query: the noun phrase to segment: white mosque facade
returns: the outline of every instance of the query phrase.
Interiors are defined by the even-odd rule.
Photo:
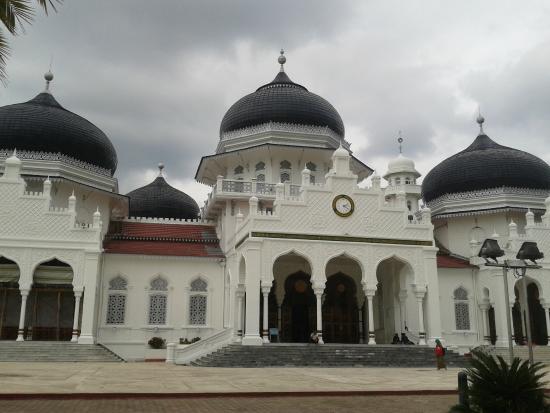
[[[486,267],[477,254],[485,238],[497,239],[509,259],[514,257],[524,241],[535,241],[543,252],[550,254],[550,167],[536,156],[497,144],[483,132],[483,118],[477,118],[482,130],[469,147],[434,167],[421,183],[413,161],[399,154],[382,178],[352,154],[341,118],[329,102],[289,79],[284,69],[285,57],[280,55],[281,69],[274,80],[236,102],[224,116],[215,153],[200,159],[195,179],[213,188],[201,209],[192,198],[170,186],[161,173],[152,183],[122,196],[117,189],[115,149],[106,135],[88,121],[62,107],[49,91],[50,74],[46,75],[47,89],[29,102],[0,107],[0,340],[51,340],[103,345],[129,361],[168,356],[169,361],[184,363],[230,343],[260,345],[271,342],[307,342],[314,331],[323,343],[389,344],[401,332],[417,345],[433,345],[436,338],[463,353],[481,345],[507,346],[506,312],[512,313],[514,342],[522,346],[526,328],[519,309],[530,307],[534,342],[540,345],[549,344],[550,264],[546,259],[519,281],[509,272],[510,307],[506,309],[501,268]],[[150,350],[149,340],[155,336],[166,340],[168,350]],[[523,282],[527,283],[528,303],[524,303],[519,292]],[[360,183],[371,176],[369,186]]]

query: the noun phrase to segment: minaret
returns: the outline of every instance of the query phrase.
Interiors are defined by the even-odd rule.
[[[417,184],[417,180],[421,175],[415,168],[414,160],[404,157],[402,153],[403,149],[402,145],[404,140],[401,135],[401,131],[399,131],[397,142],[399,146],[399,155],[388,163],[388,170],[383,177],[389,184],[385,189],[385,196],[386,200],[391,206],[405,208],[409,210],[409,219],[412,220],[414,215],[419,209],[419,201],[421,197],[421,185]]]

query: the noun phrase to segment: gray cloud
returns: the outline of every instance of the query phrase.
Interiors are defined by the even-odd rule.
[[[165,162],[170,181],[199,199],[207,192],[192,180],[200,157],[214,152],[222,115],[234,101],[272,79],[278,70],[276,60],[279,46],[287,48],[287,71],[292,79],[329,100],[341,114],[356,155],[383,173],[388,160],[397,154],[397,130],[403,130],[405,154],[416,159],[419,170],[424,174],[440,160],[467,146],[476,135],[475,112],[479,103],[487,120],[487,132],[503,144],[529,150],[550,161],[550,149],[543,149],[549,122],[546,112],[549,105],[550,34],[546,24],[550,13],[543,1],[520,6],[505,1],[442,3],[438,1],[268,1],[188,1],[107,0],[82,2],[65,1],[57,14],[39,18],[26,34],[12,41],[13,55],[9,62],[10,87],[0,91],[0,105],[28,100],[43,88],[42,75],[54,54],[54,94],[62,105],[92,121],[109,135],[119,154],[118,176],[122,193],[152,180],[157,162]]]

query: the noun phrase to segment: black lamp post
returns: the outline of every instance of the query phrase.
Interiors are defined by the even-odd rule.
[[[497,240],[491,239],[486,239],[483,244],[478,255],[486,260],[486,266],[499,267],[503,269],[507,326],[508,344],[509,349],[510,363],[512,363],[513,359],[512,330],[511,323],[508,286],[507,273],[509,269],[513,269],[516,277],[524,277],[528,268],[531,269],[540,269],[541,267],[536,262],[537,259],[541,259],[545,256],[539,250],[536,242],[524,242],[521,247],[516,256],[517,260],[505,260],[499,265],[497,258],[504,256],[504,252],[498,244]],[[526,282],[524,278],[523,283],[523,298],[525,309],[526,325],[529,354],[529,362],[533,364],[533,355],[531,333],[529,311],[527,300],[527,291]],[[526,260],[534,263],[532,264],[527,264]]]

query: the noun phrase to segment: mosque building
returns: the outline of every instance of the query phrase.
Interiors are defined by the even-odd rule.
[[[523,345],[526,328],[519,309],[530,307],[534,343],[549,345],[550,261],[542,259],[538,268],[519,280],[509,273],[511,307],[506,309],[501,268],[487,267],[477,255],[485,238],[497,239],[507,258],[515,257],[523,241],[537,241],[540,250],[550,255],[550,167],[537,156],[498,144],[484,133],[484,117],[478,116],[479,134],[468,147],[433,167],[420,184],[414,161],[399,153],[381,177],[352,153],[339,112],[326,100],[291,80],[285,70],[286,57],[281,53],[276,78],[235,102],[222,118],[215,152],[201,157],[194,179],[212,188],[201,208],[190,196],[169,185],[159,164],[159,175],[151,184],[120,195],[116,176],[117,154],[111,141],[97,126],[60,105],[50,91],[51,73],[46,73],[46,89],[29,101],[0,108],[0,341],[55,341],[102,345],[127,360],[143,360],[151,356],[148,341],[155,336],[167,340],[170,360],[183,364],[229,344],[261,346],[271,342],[306,343],[315,332],[321,343],[389,344],[396,333],[403,333],[418,346],[432,345],[437,338],[462,353],[480,345],[507,346],[506,312],[512,314],[514,341]],[[521,283],[527,283],[528,303],[521,300]]]

